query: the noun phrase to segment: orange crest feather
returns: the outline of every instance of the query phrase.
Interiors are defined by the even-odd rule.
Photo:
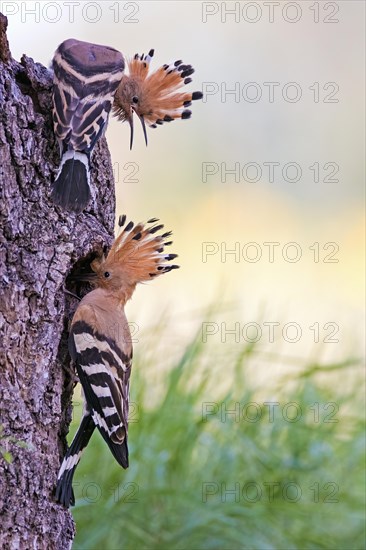
[[[171,245],[173,241],[167,241],[172,234],[170,231],[163,234],[156,234],[163,228],[163,224],[156,224],[159,220],[154,218],[145,223],[134,224],[131,220],[126,226],[126,215],[119,217],[119,226],[124,228],[115,240],[106,258],[94,260],[91,265],[98,278],[98,286],[108,289],[119,294],[124,301],[130,298],[137,283],[146,281],[180,267],[167,263],[176,258],[177,254],[168,254],[163,251],[165,247]]]

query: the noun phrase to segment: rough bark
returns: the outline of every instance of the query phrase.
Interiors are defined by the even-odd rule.
[[[1,223],[0,246],[0,492],[0,547],[6,549],[65,549],[71,546],[75,530],[71,513],[54,502],[54,489],[61,458],[65,451],[66,435],[71,417],[71,402],[72,386],[66,367],[69,362],[67,347],[68,324],[78,300],[65,293],[66,278],[74,266],[94,250],[110,242],[113,231],[115,212],[114,184],[109,153],[105,139],[100,140],[93,158],[91,178],[95,189],[95,200],[83,214],[68,213],[55,206],[50,198],[50,188],[59,160],[58,146],[52,131],[51,108],[52,75],[49,70],[24,55],[19,63],[12,59],[6,37],[7,19],[0,15],[0,219]]]

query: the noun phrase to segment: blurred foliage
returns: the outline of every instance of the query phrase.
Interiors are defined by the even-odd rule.
[[[256,345],[245,345],[233,360],[205,362],[206,349],[198,334],[187,346],[181,358],[170,369],[158,398],[155,397],[156,370],[148,367],[150,352],[135,355],[131,399],[135,404],[132,408],[129,432],[130,466],[125,472],[116,464],[99,434],[93,437],[76,473],[74,487],[77,501],[73,513],[78,530],[73,549],[164,549],[168,550],[193,549],[364,549],[364,469],[364,427],[362,400],[358,376],[348,364],[323,366],[311,364],[298,374],[284,379],[280,387],[273,388],[269,370],[268,387],[278,405],[265,405],[258,389],[251,388],[246,376],[246,364],[255,357]],[[342,380],[355,376],[352,392],[342,395]],[[230,391],[223,389],[228,376],[233,378]],[[73,432],[80,418],[75,418]],[[210,391],[211,399],[207,399],[207,387]],[[322,374],[319,381],[316,373],[320,370]]]

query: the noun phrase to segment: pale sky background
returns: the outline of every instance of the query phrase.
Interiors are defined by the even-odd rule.
[[[83,2],[0,2],[0,10],[9,17],[9,38],[13,56],[18,60],[23,53],[48,66],[59,43],[70,37],[113,46],[129,56],[156,48],[151,68],[182,58],[196,69],[190,89],[206,91],[206,102],[194,102],[192,120],[174,122],[148,131],[149,145],[146,149],[137,121],[134,150],[129,152],[129,127],[112,120],[106,133],[117,175],[117,214],[125,212],[136,222],[156,215],[174,234],[173,251],[179,254],[181,269],[138,289],[128,309],[129,319],[141,327],[138,346],[147,347],[144,333],[166,312],[170,320],[162,347],[179,354],[189,335],[208,319],[205,308],[222,303],[221,310],[210,319],[217,324],[217,333],[207,337],[208,345],[213,343],[224,357],[226,348],[241,345],[229,334],[226,343],[221,343],[223,322],[230,329],[256,322],[262,327],[260,346],[264,359],[270,353],[282,358],[276,367],[281,372],[286,358],[328,360],[362,355],[364,322],[364,146],[364,65],[364,3],[359,1],[335,2],[281,2],[273,8],[273,22],[268,4],[239,2],[240,12],[225,15],[221,2]],[[282,335],[283,326],[291,321],[301,328],[301,339],[290,344]],[[233,169],[236,164],[240,171],[238,183],[234,174],[227,174],[225,183],[221,166]],[[293,256],[296,251],[302,255],[296,264],[284,260],[282,253]],[[256,373],[265,380],[269,373],[264,361]],[[275,322],[275,341],[270,343],[268,323]],[[269,242],[276,243],[273,262],[269,261]],[[270,182],[269,163],[279,163]],[[205,263],[201,255],[206,243],[211,243]],[[207,168],[216,173],[203,180],[202,173]],[[245,261],[259,253],[263,254],[257,262]],[[240,252],[222,258],[225,249]],[[320,343],[313,342],[318,325]],[[290,325],[287,339],[295,338]],[[327,336],[340,342],[323,342]],[[235,2],[225,4],[232,9]],[[313,261],[319,251],[319,261]]]

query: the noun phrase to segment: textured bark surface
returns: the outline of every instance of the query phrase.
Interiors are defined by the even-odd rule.
[[[72,384],[66,368],[69,363],[67,348],[68,324],[78,301],[65,293],[65,281],[76,262],[92,251],[110,243],[113,232],[115,213],[114,185],[109,152],[104,138],[97,145],[92,164],[91,178],[95,193],[94,203],[81,215],[66,212],[54,206],[50,198],[50,191],[59,161],[58,146],[52,131],[51,108],[52,75],[49,70],[24,55],[19,63],[11,58],[6,37],[6,18],[0,16],[0,249],[0,513],[0,547],[6,549],[63,549],[70,548],[74,534],[74,524],[70,512],[54,502],[54,489],[61,458],[65,452],[66,436],[71,415]],[[11,454],[13,462],[7,462],[7,453]]]

